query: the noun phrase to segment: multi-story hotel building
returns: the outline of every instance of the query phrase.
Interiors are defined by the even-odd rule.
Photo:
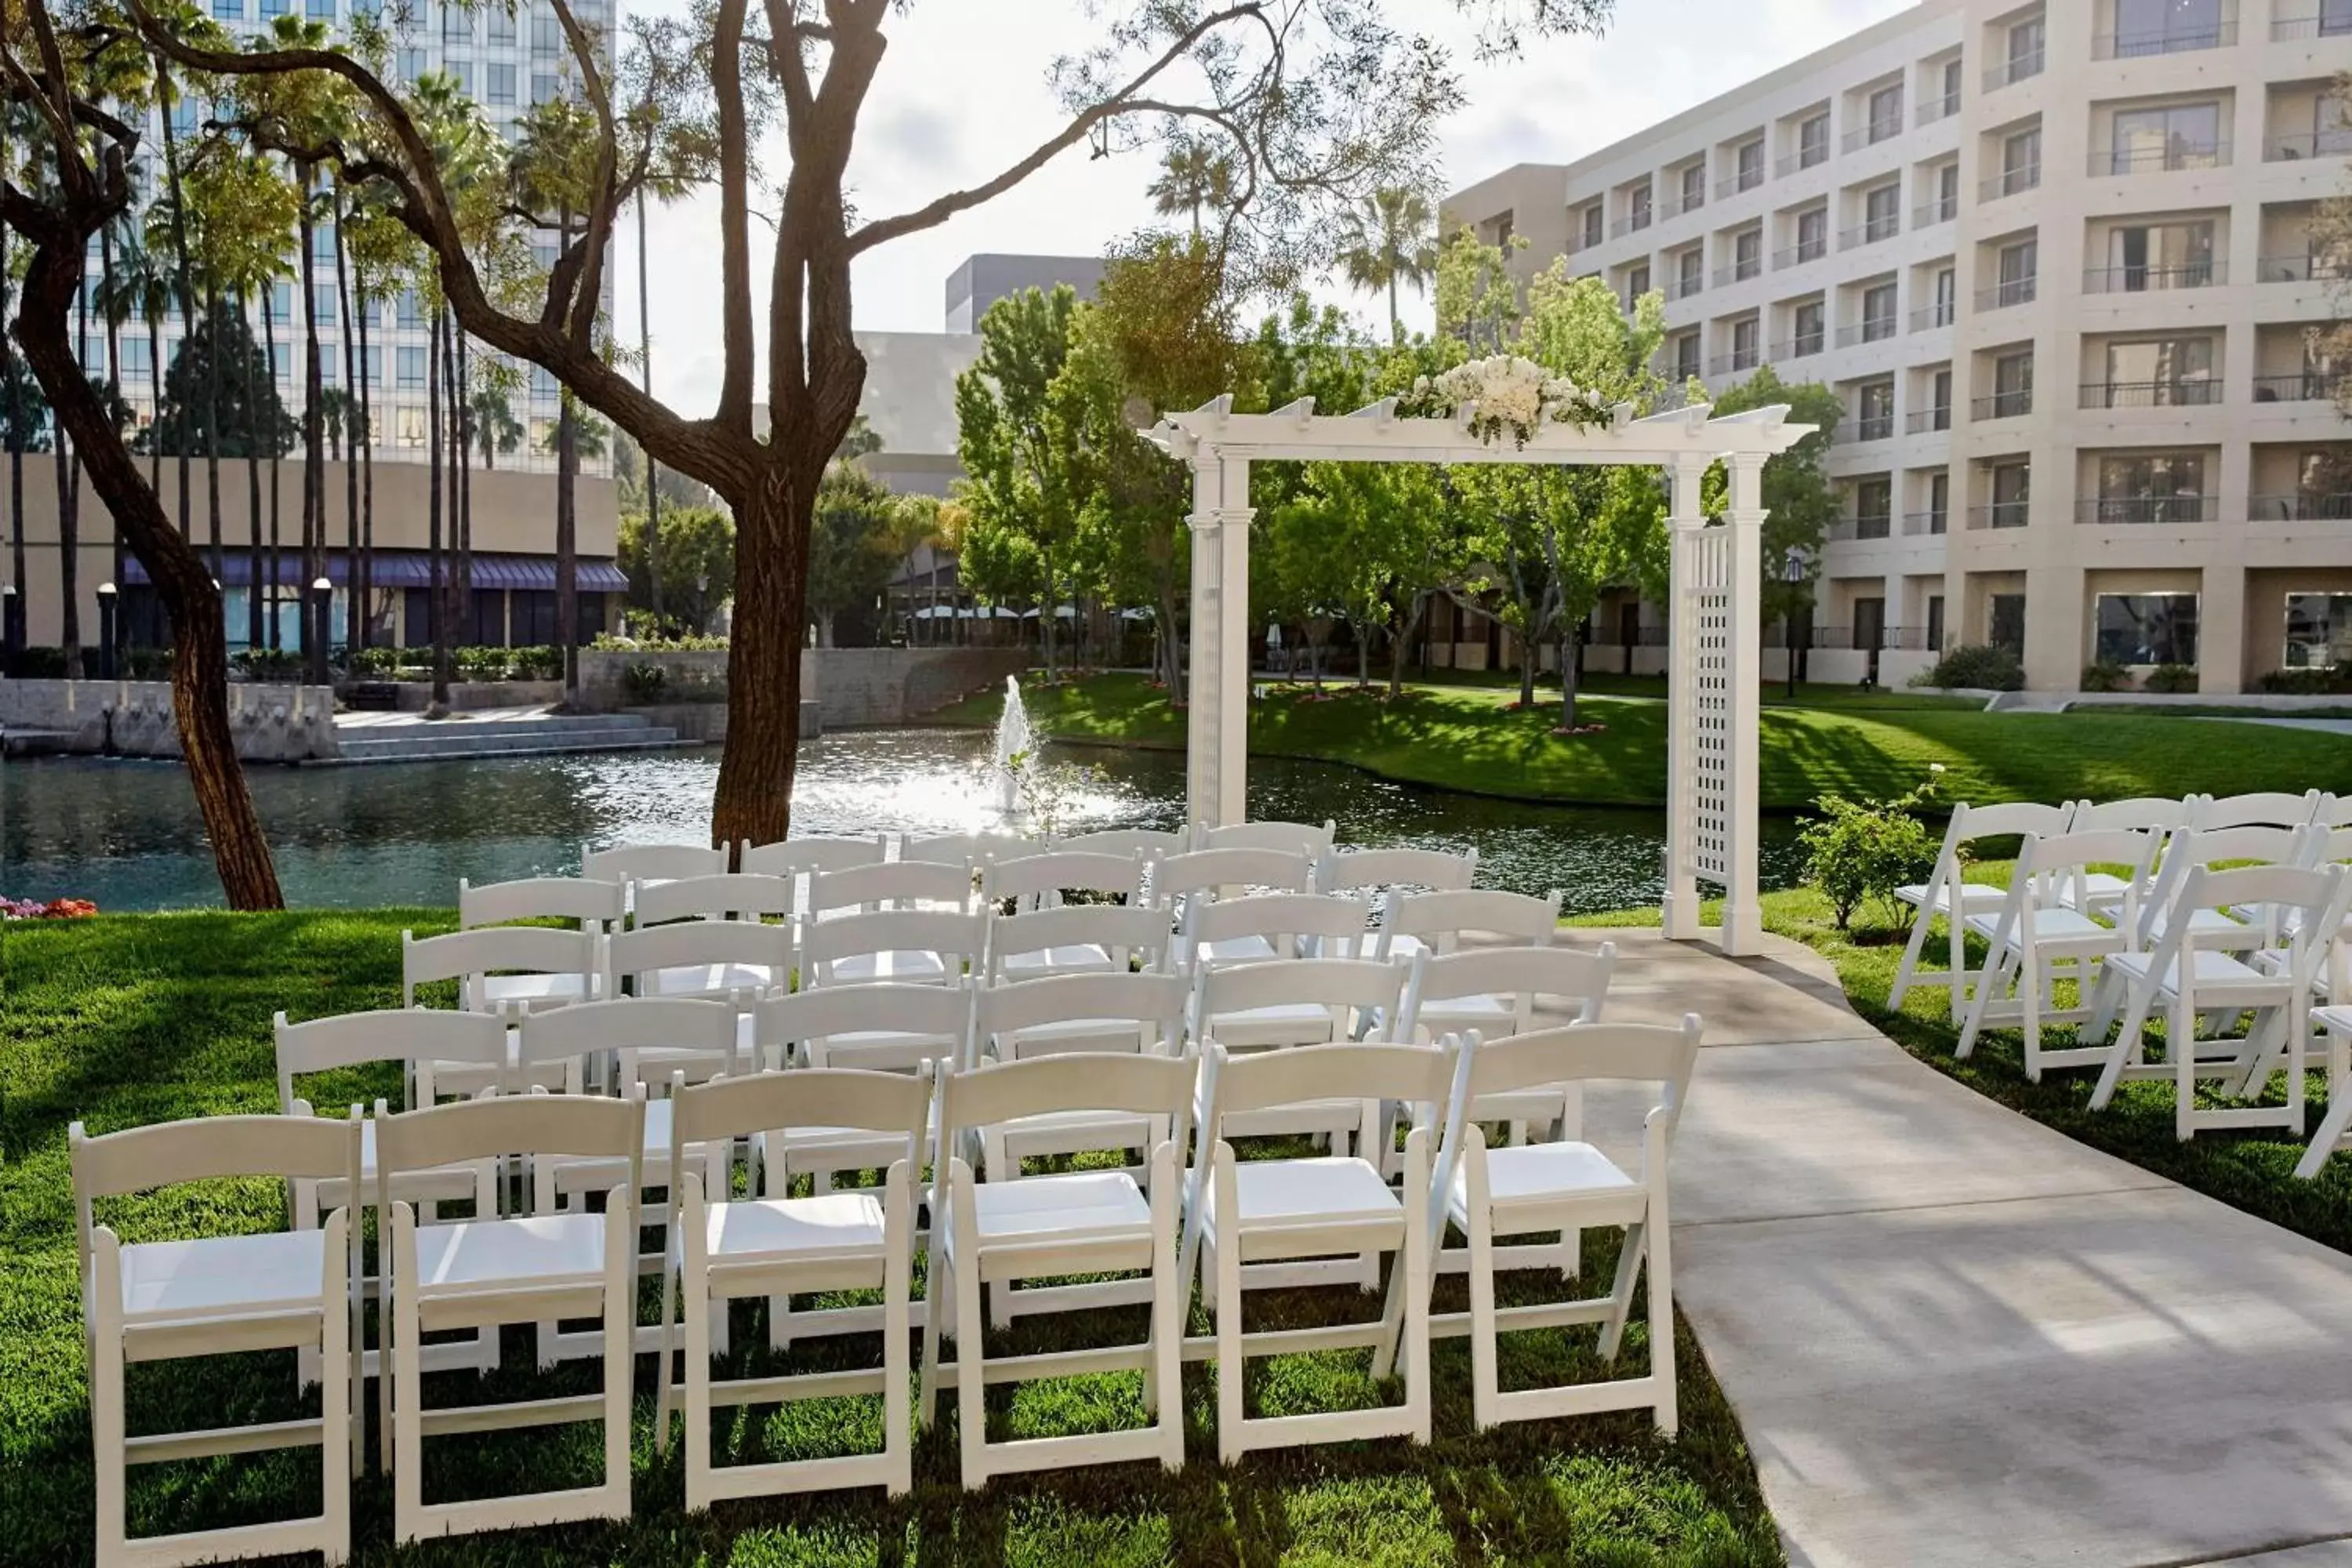
[[[1906,679],[1946,646],[1992,641],[2020,652],[2031,688],[2073,689],[2087,663],[2194,665],[2201,691],[2240,692],[2278,669],[2352,664],[2352,437],[2333,399],[2346,374],[2313,342],[2352,282],[2311,237],[2315,204],[2352,191],[2352,115],[2331,89],[2352,62],[2352,0],[1928,0],[1906,12],[1569,165],[1517,165],[1447,198],[1445,224],[1530,241],[1513,262],[1523,277],[1560,257],[1628,297],[1662,290],[1669,326],[1660,369],[1718,386],[1769,363],[1784,380],[1825,384],[1845,408],[1828,461],[1844,503],[1821,563],[1809,667],[1813,679]]]

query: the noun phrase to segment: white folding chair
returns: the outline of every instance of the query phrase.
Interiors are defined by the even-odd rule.
[[[2273,865],[2215,870],[2200,865],[2189,871],[2172,924],[2149,952],[2116,954],[2106,961],[2107,984],[2125,995],[2121,1027],[2112,1045],[2102,1049],[2103,1070],[2089,1104],[2104,1110],[2125,1078],[2168,1078],[2176,1082],[2176,1131],[2186,1142],[2200,1128],[2283,1126],[2299,1137],[2305,1126],[2305,1080],[2314,989],[2343,918],[2348,875],[2344,868],[2310,868]],[[2298,915],[2284,965],[2265,973],[2231,953],[2200,945],[2190,922],[2178,918],[2178,909],[2224,909],[2236,902]],[[2287,1068],[2284,1104],[2209,1108],[2197,1104],[2198,1079],[2223,1079],[2222,1091],[2242,1100],[2258,1099],[2280,1063]],[[2165,1064],[2147,1064],[2141,1030],[2147,1017],[2161,1007],[2166,1018]],[[2242,1037],[2226,1032],[2240,1015],[2252,1015]]]
[[[887,858],[887,836],[877,834],[865,837],[813,836],[754,846],[746,841],[740,847],[737,868],[743,873],[782,877],[793,885],[801,900],[794,911],[795,918],[807,918],[805,897],[808,879],[816,874],[881,863]]]
[[[2328,1109],[2294,1173],[2301,1180],[2315,1180],[2336,1152],[2352,1152],[2352,1005],[2339,1004],[2314,1010],[2313,1022],[2326,1038]]]
[[[812,873],[808,880],[807,914],[812,921],[840,917],[845,912],[874,912],[886,910],[934,909],[961,912],[971,906],[973,872],[968,864],[889,862],[863,865]]]
[[[1429,1442],[1432,1404],[1428,1321],[1432,1237],[1424,1219],[1431,1196],[1431,1119],[1449,1093],[1455,1053],[1449,1047],[1340,1044],[1240,1058],[1213,1040],[1204,1047],[1204,1113],[1185,1197],[1184,1278],[1198,1255],[1214,1322],[1219,1458],[1230,1464],[1251,1449],[1400,1435]],[[1241,1162],[1233,1145],[1236,1120],[1261,1119],[1339,1094],[1368,1094],[1424,1108],[1407,1141],[1402,1191],[1394,1191],[1370,1160],[1346,1155]],[[1370,1344],[1374,1381],[1388,1376],[1402,1332],[1406,1394],[1401,1405],[1268,1417],[1249,1417],[1244,1405],[1245,1358]],[[1384,1252],[1398,1253],[1382,1316],[1377,1322],[1302,1330],[1244,1331],[1244,1268],[1272,1285],[1348,1283],[1370,1290],[1359,1259]]]
[[[985,977],[990,984],[1071,973],[1127,973],[1132,966],[1150,971],[1166,968],[1172,947],[1167,912],[1153,907],[1088,904],[1045,909],[1015,915],[990,914],[987,921]]]
[[[1459,889],[1422,892],[1393,891],[1383,902],[1379,925],[1369,935],[1369,945],[1363,955],[1385,960],[1412,958],[1416,952],[1450,953],[1467,938],[1483,945],[1549,946],[1556,936],[1562,895],[1557,889],[1544,898],[1489,889]]]
[[[1139,856],[1150,862],[1183,852],[1189,845],[1189,834],[1181,831],[1141,828],[1119,828],[1091,831],[1057,839],[1052,847],[1058,851],[1108,854],[1124,858]]]
[[[1469,1036],[1459,1058],[1428,1224],[1432,1247],[1438,1247],[1449,1220],[1465,1236],[1470,1310],[1432,1321],[1431,1332],[1466,1330],[1471,1339],[1474,1419],[1481,1431],[1506,1421],[1553,1418],[1648,1405],[1657,1429],[1671,1437],[1678,1427],[1668,1197],[1670,1152],[1701,1042],[1700,1019],[1687,1014],[1680,1026],[1574,1024],[1488,1043]],[[1640,1163],[1631,1173],[1582,1140],[1488,1150],[1474,1106],[1541,1084],[1559,1082],[1654,1085],[1657,1096],[1645,1115]],[[1498,1309],[1495,1298],[1498,1236],[1617,1226],[1625,1232],[1612,1289],[1603,1299]],[[1648,1372],[1641,1376],[1505,1393],[1500,1388],[1499,1342],[1502,1331],[1600,1324],[1599,1354],[1608,1363],[1616,1360],[1645,1258],[1648,1264]]]
[[[932,1245],[929,1254],[919,1419],[928,1427],[935,1411],[941,1335],[954,1334],[962,1485],[977,1490],[996,1474],[1153,1458],[1173,1471],[1183,1462],[1183,1415],[1180,1370],[1189,1275],[1178,1270],[1179,1152],[1187,1142],[1194,1075],[1192,1057],[1069,1053],[943,1072],[936,1099]],[[992,1358],[986,1352],[981,1286],[1111,1273],[1145,1274],[1150,1328],[1144,1343]],[[988,1125],[1077,1112],[1168,1118],[1172,1135],[1150,1152],[1148,1191],[1127,1171],[1079,1171],[982,1183],[974,1179],[969,1147]],[[984,1394],[989,1384],[1131,1368],[1141,1369],[1146,1425],[1113,1432],[989,1441]],[[1139,1300],[1137,1281],[1097,1280],[1033,1287],[1022,1292],[1024,1310],[1090,1313]]]
[[[1962,931],[1987,942],[1984,963],[1974,978],[1974,997],[1955,1054],[1967,1058],[1987,1023],[2015,1024],[2022,1030],[2026,1076],[2038,1082],[2045,1067],[2098,1066],[2105,1050],[2082,1042],[2071,1048],[2045,1049],[2041,1042],[2043,1023],[2087,1023],[2096,1016],[2097,964],[2130,949],[2158,836],[2147,831],[2113,829],[2042,838],[2029,833],[2021,847],[2009,890],[1997,912],[1962,912]],[[2127,867],[2128,888],[2113,926],[2061,902],[2055,890],[2076,874],[2108,863]],[[2059,1007],[2053,987],[2070,973],[2078,991],[2074,1005]]]
[[[1195,1039],[1213,1035],[1234,1051],[1344,1041],[1372,1028],[1391,1038],[1407,973],[1406,965],[1360,959],[1312,958],[1200,967],[1194,972],[1190,1026]]]
[[[1331,849],[1337,824],[1328,819],[1320,825],[1277,821],[1252,821],[1218,826],[1202,826],[1195,829],[1192,848],[1195,851],[1231,849],[1270,849],[1297,855],[1312,863]]]
[[[989,861],[981,865],[980,895],[982,908],[994,912],[1009,900],[1016,913],[1061,904],[1064,893],[1076,891],[1117,898],[1131,905],[1140,895],[1144,866],[1139,857],[1122,857],[1055,849],[1005,861]]]
[[[419,939],[403,931],[403,1005],[415,1005],[415,988],[421,984],[453,980],[459,984],[459,1008],[478,1012],[550,1007],[594,999],[599,994],[601,937],[593,931],[499,925]]]
[[[1213,966],[1319,956],[1344,957],[1359,954],[1365,933],[1366,906],[1342,896],[1305,893],[1254,893],[1228,899],[1192,898],[1187,903],[1175,948],[1176,968],[1188,971]]]
[[[624,915],[624,889],[620,884],[576,878],[551,877],[529,879],[477,886],[461,878],[459,884],[459,929],[466,930],[526,921],[558,919],[575,921],[583,930],[602,931],[616,928]]]
[[[1307,856],[1283,849],[1248,848],[1193,850],[1164,858],[1154,864],[1150,876],[1152,901],[1173,914],[1180,900],[1216,898],[1221,889],[1275,891],[1303,893],[1310,889],[1314,862]]]
[[[2299,795],[2284,792],[2254,792],[2221,797],[2202,795],[2190,826],[2200,830],[2214,830],[2246,826],[2305,826],[2316,818],[2322,801],[2322,793],[2315,787]]]
[[[1005,833],[969,832],[921,837],[908,836],[901,837],[898,858],[900,863],[930,863],[961,866],[977,866],[991,862],[1008,862],[1042,852],[1045,847],[1042,841]]]
[[[906,1394],[909,1373],[909,1286],[918,1176],[931,1088],[928,1066],[913,1076],[825,1068],[763,1074],[680,1089],[672,1100],[670,1167],[686,1172],[670,1194],[660,1329],[657,1447],[667,1449],[671,1401],[672,1290],[677,1290],[685,1318],[684,1398],[687,1507],[699,1512],[719,1500],[880,1484],[893,1497],[911,1489],[911,1447]],[[883,1292],[881,1368],[721,1381],[712,1377],[713,1333],[734,1299],[878,1289]],[[783,1139],[803,1127],[852,1132],[877,1141],[889,1152],[881,1188],[733,1199],[727,1187],[694,1167],[693,1148],[728,1148],[736,1138]],[[883,1408],[884,1439],[880,1453],[716,1467],[711,1453],[711,1408],[878,1394]],[[855,1314],[861,1328],[871,1327],[872,1309],[840,1308],[793,1313],[798,1331],[828,1331],[827,1318]]]
[[[961,977],[967,965],[983,962],[986,928],[984,917],[959,910],[893,909],[817,921],[803,928],[801,951],[803,988],[885,981],[921,984],[953,983]]]
[[[357,1363],[349,1351],[360,1314],[349,1265],[352,1215],[337,1208],[318,1229],[125,1243],[95,1215],[97,1200],[185,1184],[236,1177],[266,1177],[357,1190],[361,1137],[358,1125],[309,1117],[221,1116],[133,1129],[90,1139],[79,1121],[68,1132],[78,1235],[95,1464],[96,1560],[106,1568],[147,1568],[320,1551],[328,1565],[348,1561]],[[135,1539],[128,1535],[129,1466],[313,1445],[322,1455],[321,1510],[317,1516]],[[320,1417],[131,1436],[127,1432],[126,1369],[131,1362],[187,1359],[282,1348],[308,1353],[321,1369]]]
[[[636,928],[607,938],[607,960],[614,993],[639,998],[730,998],[787,983],[794,963],[792,927],[749,921],[696,921]]]
[[[1475,847],[1463,853],[1412,847],[1342,850],[1328,849],[1317,859],[1313,889],[1326,894],[1378,890],[1391,892],[1406,887],[1439,891],[1462,891],[1472,888],[1479,854]]]
[[[795,889],[790,878],[754,873],[719,873],[708,876],[633,885],[634,923],[639,928],[684,920],[722,920],[760,921],[771,916],[788,921],[795,914]]]
[[[425,1538],[588,1519],[625,1519],[630,1511],[630,1428],[636,1292],[636,1212],[644,1108],[641,1100],[531,1094],[475,1100],[383,1118],[377,1131],[379,1207],[390,1215],[388,1291],[379,1309],[394,1348],[388,1432],[392,1433],[395,1543],[406,1546]],[[591,1317],[604,1320],[604,1392],[521,1403],[425,1409],[420,1355],[421,1335],[441,1330]],[[490,1218],[419,1226],[409,1205],[388,1196],[404,1173],[512,1155],[535,1158],[562,1155],[625,1161],[628,1170],[608,1193],[605,1212]],[[427,1436],[602,1419],[604,1474],[600,1485],[430,1504],[423,1497],[423,1442]]]
[[[2323,795],[2313,815],[2312,826],[2335,830],[2352,828],[2352,793],[2328,793]]]
[[[1964,1015],[1966,966],[1959,917],[1976,913],[1998,913],[2007,893],[2000,886],[1968,882],[1965,879],[1967,847],[1976,840],[2033,834],[2045,838],[2063,834],[2074,813],[2073,806],[2015,802],[1978,807],[1962,801],[1954,806],[1937,858],[1926,883],[1897,888],[1896,900],[1915,910],[1912,930],[1889,994],[1888,1010],[1899,1011],[1909,988],[1924,986],[1948,990],[1951,1019],[1958,1023]],[[1933,924],[1939,918],[1945,921],[1951,950],[1949,968],[1940,972],[1921,970],[1921,958]]]
[[[581,877],[584,879],[619,884],[654,882],[719,874],[727,870],[728,849],[719,846],[644,844],[614,847],[599,850],[583,846]]]
[[[2273,945],[2277,935],[2274,920],[2260,910],[2234,910],[2185,903],[2182,897],[2189,876],[2197,868],[2251,862],[2293,866],[2305,863],[2307,829],[2259,824],[2248,824],[2219,828],[2195,828],[2175,832],[2165,844],[2161,866],[2139,908],[2134,947],[2144,952],[2158,942],[2176,920],[2187,920],[2192,944],[2209,950],[2244,952]]]

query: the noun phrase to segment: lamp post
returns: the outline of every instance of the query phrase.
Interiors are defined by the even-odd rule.
[[[100,615],[100,679],[110,681],[117,678],[118,589],[115,584],[105,581],[95,590]]]
[[[13,678],[16,672],[24,641],[24,603],[15,584],[0,584],[0,670]]]
[[[1791,549],[1787,552],[1784,562],[1784,580],[1791,588],[1790,607],[1785,618],[1786,635],[1786,695],[1792,701],[1797,698],[1801,637],[1795,590],[1807,580],[1807,563],[1801,551]]]
[[[322,574],[310,583],[310,614],[306,637],[310,651],[309,663],[311,685],[330,685],[329,655],[332,584]]]

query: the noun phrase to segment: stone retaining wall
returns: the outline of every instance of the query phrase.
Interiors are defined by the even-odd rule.
[[[70,752],[175,759],[182,752],[169,682],[33,679],[0,680],[0,729],[52,732],[65,737],[58,748]],[[240,759],[255,762],[299,762],[337,756],[333,692],[327,687],[233,683],[227,688],[230,725]]]
[[[810,648],[803,652],[801,679],[804,736],[823,729],[887,726],[906,723],[1028,668],[1032,660],[1026,648],[951,647]],[[583,651],[581,656],[581,706],[592,710],[652,710],[630,700],[625,673],[632,664],[651,664],[665,669],[672,693],[683,686],[724,690],[728,655],[724,650],[665,652]],[[713,739],[723,733],[723,703],[658,703],[663,713],[709,707],[721,709],[713,731],[706,716],[677,728]]]

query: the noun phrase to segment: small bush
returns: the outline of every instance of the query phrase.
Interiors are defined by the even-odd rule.
[[[353,651],[349,659],[349,668],[353,676],[364,679],[390,679],[397,673],[401,663],[401,650],[379,647],[369,647]]]
[[[1814,803],[1822,816],[1802,820],[1797,843],[1805,855],[1804,879],[1831,902],[1838,929],[1849,931],[1853,915],[1866,905],[1876,905],[1892,923],[1900,923],[1901,910],[1894,894],[1902,886],[1924,882],[1933,871],[1940,847],[1915,813],[1934,796],[1933,777],[1908,794],[1885,801],[1853,800],[1827,794]]]
[[[1964,688],[2006,691],[2021,689],[2024,683],[2023,670],[2015,653],[1998,645],[1966,645],[1949,648],[1927,674],[1924,685],[1940,688]]]
[[[261,648],[245,650],[235,656],[234,664],[251,681],[268,683],[288,682],[299,679],[304,662],[300,654],[295,650]]]
[[[499,647],[475,646],[453,649],[453,663],[457,678],[463,681],[498,681],[506,679],[511,658],[511,650]]]
[[[2195,693],[2199,689],[2199,675],[2196,667],[2181,664],[2162,664],[2152,668],[2143,681],[2144,689],[2151,693],[2172,694]]]
[[[633,637],[599,633],[589,646],[593,652],[653,652],[725,651],[730,645],[727,637],[686,634],[664,637],[656,636]]]
[[[562,678],[562,650],[548,644],[517,647],[509,650],[513,678],[526,680],[555,680]]]
[[[2129,672],[2121,665],[2106,661],[2096,661],[2084,667],[2080,679],[2080,689],[2086,693],[2112,693],[2130,689],[2132,682]]]
[[[648,661],[633,661],[622,671],[625,695],[631,703],[645,706],[657,705],[664,700],[668,682],[667,668],[659,664]]]
[[[2333,668],[2286,669],[2270,672],[2258,679],[2257,685],[2262,693],[2277,695],[2328,695],[2352,693],[2352,665]]]
[[[31,679],[59,679],[67,678],[67,665],[63,647],[50,646],[28,646],[21,650],[17,662],[17,672],[20,678]]]
[[[142,681],[163,681],[171,679],[173,661],[173,650],[168,647],[137,647],[125,650],[122,661],[125,675],[128,679]]]

